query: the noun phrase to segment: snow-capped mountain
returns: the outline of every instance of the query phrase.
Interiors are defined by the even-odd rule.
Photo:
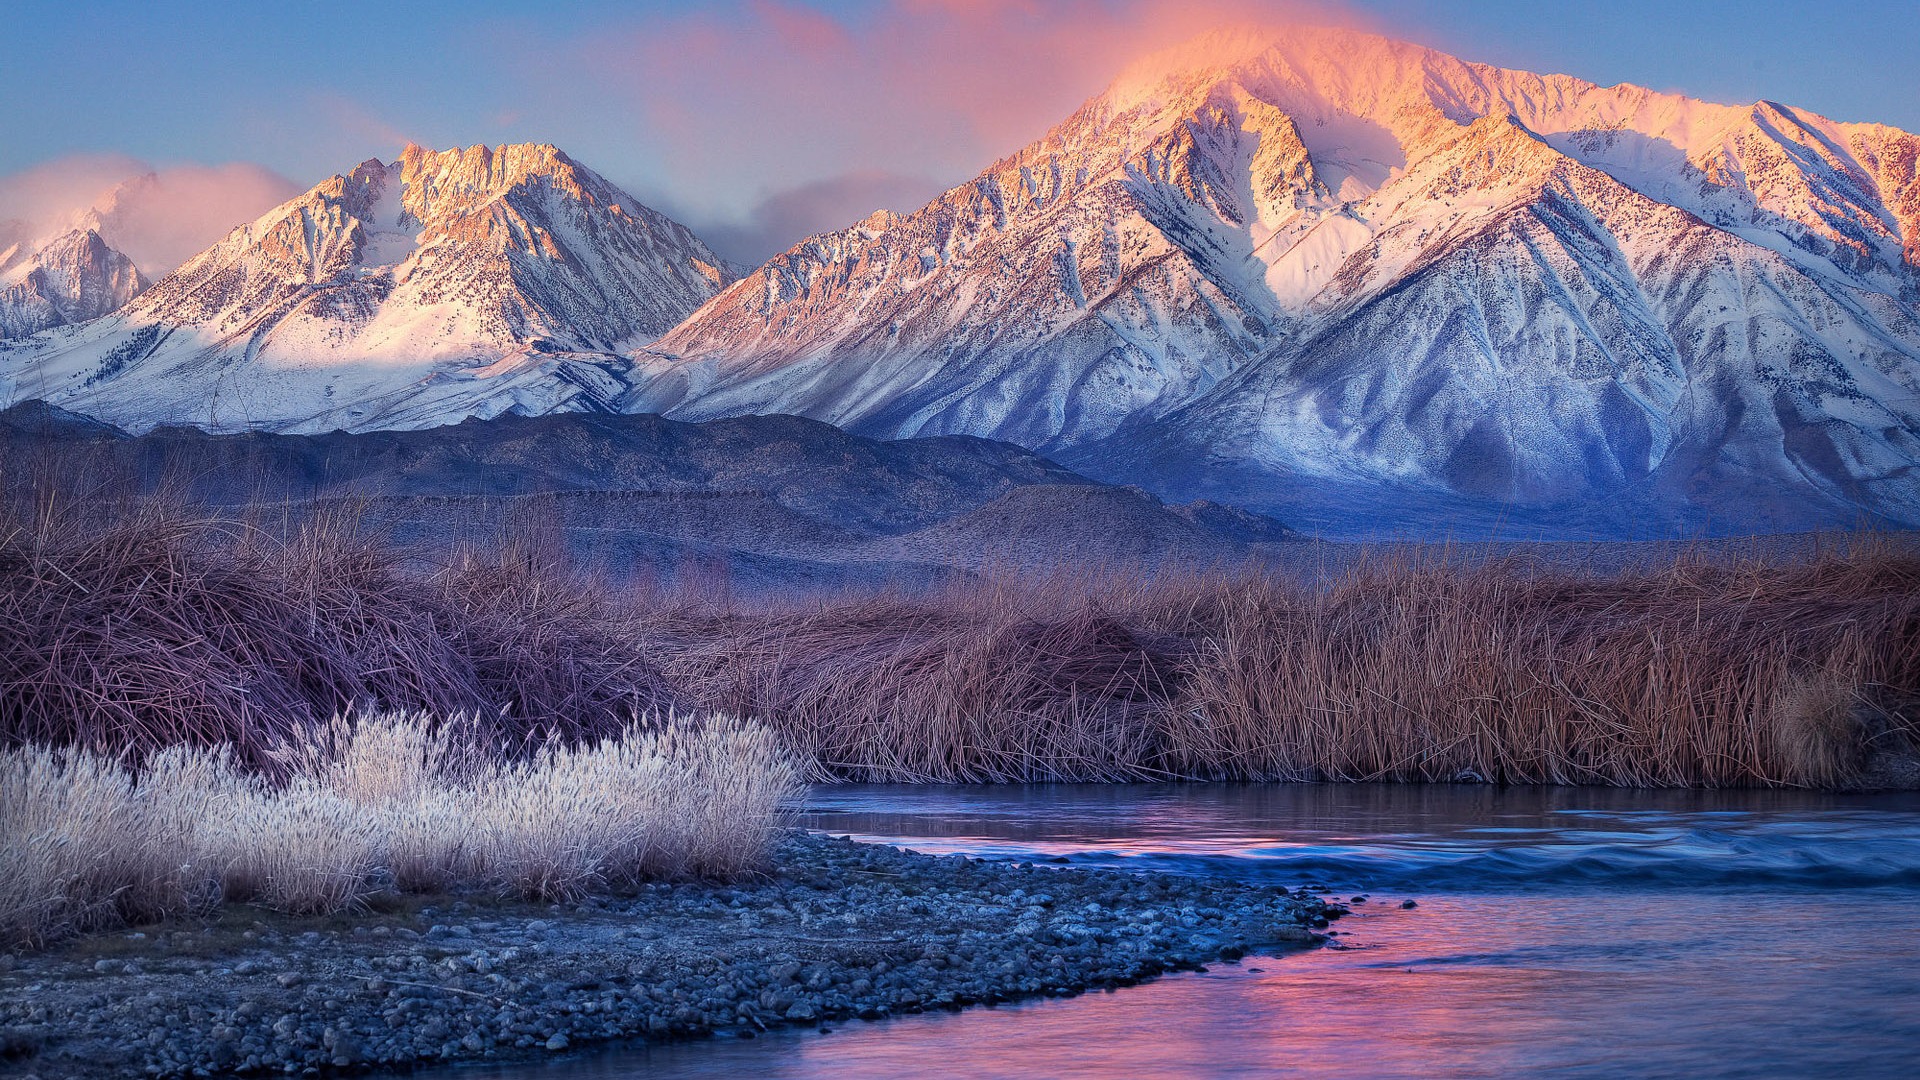
[[[26,336],[45,329],[94,319],[122,307],[149,285],[129,258],[109,245],[94,228],[69,230],[37,246],[19,238],[0,248],[0,339]]]
[[[687,230],[643,206],[550,146],[481,147],[368,162],[243,226],[109,317],[0,345],[0,401],[39,398],[137,430],[164,422],[302,431],[423,427],[509,411],[621,410],[693,418],[795,412],[880,438],[955,433],[1018,441],[1104,479],[1146,483],[1170,498],[1222,498],[1342,532],[1473,516],[1553,523],[1568,531],[1792,528],[1920,517],[1920,137],[1881,125],[1840,123],[1772,102],[1736,106],[1495,68],[1353,30],[1279,29],[1223,32],[1141,62],[1047,135],[912,214],[885,213],[801,243],[740,280]]]
[[[1771,528],[1853,522],[1867,514],[1920,524],[1920,137],[1884,126],[1838,123],[1772,102],[1730,107],[1642,89],[1495,68],[1343,29],[1220,33],[1141,63],[1046,136],[911,215],[878,214],[844,231],[808,239],[732,286],[643,353],[646,382],[621,405],[691,419],[746,412],[796,412],[883,437],[969,432],[1053,451],[1083,471],[1299,512],[1317,493],[1394,492],[1377,506],[1607,507],[1594,527],[1649,521],[1691,529],[1740,516]]]
[[[138,430],[160,423],[189,423],[215,430],[258,428],[312,430],[420,427],[503,412],[603,409],[626,388],[630,362],[618,354],[659,335],[733,279],[730,269],[686,228],[648,208],[550,145],[518,145],[432,152],[411,145],[396,162],[368,161],[241,226],[108,318],[0,347],[0,385],[12,399],[40,398]]]

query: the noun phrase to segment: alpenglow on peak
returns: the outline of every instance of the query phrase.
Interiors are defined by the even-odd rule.
[[[647,379],[622,407],[693,419],[747,412],[798,412],[869,435],[976,434],[1037,447],[1100,477],[1148,483],[1170,497],[1229,499],[1340,529],[1441,512],[1524,518],[1577,532],[1834,525],[1874,518],[1920,522],[1920,138],[1887,126],[1840,123],[1769,101],[1737,106],[1470,63],[1424,47],[1343,29],[1228,30],[1140,62],[1051,131],[913,213],[806,239],[738,282],[648,348]]]
[[[0,377],[14,398],[39,397],[136,429],[160,423],[190,423],[217,430],[261,427],[288,430],[426,426],[511,410],[606,409],[624,388],[620,351],[656,338],[733,279],[734,271],[686,228],[644,205],[551,145],[528,144],[435,151],[409,145],[395,161],[368,160],[237,228],[108,319],[27,339],[0,351]]]

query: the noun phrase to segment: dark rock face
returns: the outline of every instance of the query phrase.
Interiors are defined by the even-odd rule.
[[[287,504],[296,517],[326,509],[342,512],[404,544],[430,549],[509,536],[557,540],[579,558],[617,575],[719,568],[747,586],[833,586],[875,581],[924,582],[987,565],[1049,565],[1069,561],[1210,564],[1243,560],[1259,545],[1290,541],[1294,533],[1276,520],[1212,504],[1169,507],[1142,491],[1100,484],[1014,445],[965,436],[885,441],[857,437],[826,424],[793,416],[745,417],[694,424],[645,415],[508,416],[425,430],[315,435],[210,435],[192,428],[164,427],[138,436],[35,400],[0,411],[0,445],[12,486],[76,492],[167,492],[224,508]]]

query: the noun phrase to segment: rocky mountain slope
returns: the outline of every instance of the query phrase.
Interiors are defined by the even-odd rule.
[[[95,228],[72,229],[38,245],[19,239],[0,250],[0,339],[22,337],[50,328],[99,318],[127,304],[149,285],[130,259],[109,245]]]
[[[268,529],[326,508],[404,543],[440,549],[459,541],[487,546],[507,539],[554,541],[617,576],[724,569],[739,584],[780,588],[882,581],[920,583],[976,567],[1124,563],[1234,564],[1297,539],[1281,522],[1206,502],[1171,507],[1138,490],[1100,484],[1011,444],[963,436],[884,441],[855,437],[824,423],[791,416],[753,416],[690,424],[648,415],[509,415],[420,430],[294,435],[261,432],[210,434],[187,427],[160,427],[138,436],[38,401],[0,410],[0,496],[35,499],[49,491],[110,506],[129,493],[154,492],[253,515]]]
[[[733,279],[731,270],[687,229],[641,204],[552,146],[522,145],[434,152],[410,146],[397,162],[368,161],[275,208],[180,267],[112,317],[0,348],[0,382],[14,399],[47,398],[129,427],[188,422],[217,430],[265,427],[311,430],[418,427],[504,411],[603,410],[624,386],[621,350],[653,339]]]
[[[1322,515],[1329,529],[1403,525],[1408,514],[1522,518],[1583,529],[1795,528],[1873,520],[1920,524],[1920,137],[1887,127],[1839,123],[1771,102],[1739,107],[1471,64],[1428,49],[1344,30],[1222,33],[1143,62],[1045,137],[909,216],[884,214],[800,244],[738,282],[646,351],[644,383],[621,406],[695,418],[754,412],[797,412],[884,437],[965,431],[1056,452],[1085,472],[1298,513],[1312,504],[1361,496],[1358,513]]]

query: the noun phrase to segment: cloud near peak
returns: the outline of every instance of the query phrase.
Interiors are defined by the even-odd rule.
[[[696,214],[688,214],[689,225],[719,254],[745,267],[758,266],[805,237],[846,227],[880,209],[902,212],[918,209],[946,188],[946,184],[924,176],[905,176],[873,170],[861,170],[807,182],[766,195],[743,216],[703,220]]]
[[[84,224],[96,224],[107,242],[130,257],[149,279],[158,279],[238,226],[299,193],[300,187],[277,173],[253,163],[236,162],[210,166],[193,164],[157,168],[125,155],[68,155],[0,178],[0,223],[11,223],[11,232],[30,241],[40,241]]]
[[[1336,4],[1294,0],[899,0],[851,17],[832,14],[792,0],[750,0],[737,7],[599,28],[590,36],[559,44],[573,71],[600,88],[602,108],[621,107],[633,118],[634,136],[658,158],[654,184],[698,216],[761,214],[766,207],[743,212],[743,193],[798,190],[810,183],[847,184],[853,177],[932,177],[940,188],[962,182],[993,161],[1040,136],[1142,55],[1187,40],[1219,26],[1252,22],[1355,22]],[[780,177],[778,184],[751,183],[755,177]]]

